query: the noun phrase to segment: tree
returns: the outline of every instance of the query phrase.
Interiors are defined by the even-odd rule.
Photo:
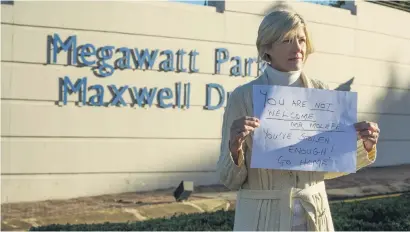
[[[410,12],[410,1],[381,1],[369,0],[368,2],[374,3],[389,7]]]

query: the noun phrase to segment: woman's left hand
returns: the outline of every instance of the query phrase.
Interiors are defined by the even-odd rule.
[[[363,141],[364,147],[369,153],[377,143],[379,138],[380,130],[377,123],[365,121],[360,122],[354,125],[358,134]]]

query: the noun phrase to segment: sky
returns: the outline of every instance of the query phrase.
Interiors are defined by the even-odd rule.
[[[205,0],[192,1],[182,0],[170,0],[168,1],[182,2],[191,4],[204,5],[205,1]]]

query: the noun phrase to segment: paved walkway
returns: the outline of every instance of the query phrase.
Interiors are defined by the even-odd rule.
[[[54,200],[37,202],[2,204],[1,214],[2,218],[1,230],[26,230],[33,226],[53,224],[66,224],[93,223],[139,221],[155,218],[166,217],[181,213],[194,213],[215,211],[221,209],[234,209],[236,193],[222,186],[198,186],[187,202],[176,203],[173,197],[173,189],[139,193],[129,193],[113,194],[89,197],[84,197],[66,200]],[[326,186],[330,201],[356,197],[360,197],[410,191],[410,165],[397,166],[380,168],[370,168],[362,170],[357,173],[327,181]]]

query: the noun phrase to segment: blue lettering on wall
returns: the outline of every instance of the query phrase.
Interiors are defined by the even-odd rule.
[[[137,105],[144,108],[147,104],[151,108],[154,104],[154,100],[157,99],[157,105],[162,108],[177,107],[181,109],[183,105],[186,109],[190,109],[191,83],[184,83],[184,88],[182,88],[182,83],[180,82],[175,83],[175,92],[170,88],[165,88],[159,89],[156,87],[151,88],[143,87],[144,88],[131,87],[127,85],[123,86],[109,85],[105,87],[111,92],[112,97],[110,101],[104,104],[104,98],[105,88],[101,85],[98,84],[87,87],[87,77],[80,78],[74,81],[73,81],[67,76],[60,80],[61,100],[65,106],[68,104],[68,95],[78,94],[78,103],[91,106],[127,106],[126,92],[128,91],[131,97],[129,101],[131,106]],[[203,107],[208,110],[216,110],[222,107],[229,98],[231,92],[226,92],[222,85],[215,83],[206,84],[206,105]],[[217,104],[212,104],[215,97],[217,98]],[[87,92],[89,92],[90,97],[87,102]]]
[[[186,108],[189,109],[190,107],[190,83],[186,83],[188,84],[184,84],[185,93],[185,97],[184,102]]]
[[[140,53],[136,47],[133,54],[135,67],[140,68],[138,69],[143,69],[144,63],[145,65],[145,69],[152,69],[158,54],[159,50],[157,49],[153,50],[150,55],[150,51],[147,49],[143,50],[142,49]]]
[[[67,53],[67,65],[75,65],[79,64],[80,67],[91,67],[97,77],[105,77],[112,76],[116,69],[123,70],[132,68],[137,69],[151,70],[155,68],[161,71],[169,71],[186,72],[188,67],[191,74],[199,71],[196,65],[199,53],[195,50],[188,52],[183,49],[179,49],[175,54],[172,50],[167,49],[162,51],[155,49],[151,50],[147,48],[143,49],[121,47],[116,49],[114,46],[109,45],[97,48],[92,44],[88,43],[78,46],[77,36],[73,35],[68,37],[63,41],[58,33],[48,37],[47,58],[47,63],[52,63],[56,64],[58,59],[58,54],[63,52]],[[183,61],[186,54],[189,54],[188,64]],[[97,68],[93,66],[97,63]],[[160,60],[158,57],[165,58]]]
[[[206,89],[206,104],[205,108],[209,110],[214,110],[218,109],[223,106],[223,105],[225,101],[225,91],[223,87],[223,86],[220,85],[215,83],[211,83],[207,85]],[[213,106],[212,103],[212,90],[215,89],[218,93],[219,100],[217,105]]]
[[[182,109],[182,101],[187,109],[190,107],[190,95],[191,83],[184,83],[184,91],[182,94],[182,83],[179,82],[175,84],[175,94],[171,88],[165,88],[159,89],[156,87],[150,89],[146,87],[141,88],[125,86],[108,85],[106,88],[111,92],[112,98],[110,102],[104,105],[104,93],[105,91],[103,86],[98,84],[87,87],[87,79],[86,77],[78,79],[74,82],[67,76],[60,79],[60,85],[61,97],[60,101],[62,101],[64,105],[68,105],[68,95],[77,94],[79,95],[78,101],[85,105],[87,104],[91,106],[128,106],[125,93],[130,92],[131,100],[130,98],[131,105],[137,105],[144,108],[146,104],[150,107],[154,105],[154,100],[157,99],[158,106],[164,108],[169,108],[174,106]],[[86,101],[87,91],[92,92],[93,95],[89,98],[88,102]]]
[[[231,75],[234,76],[241,76],[242,74],[242,65],[241,58],[237,56],[231,58],[231,61],[236,61],[236,64],[235,65],[231,67],[230,72]]]
[[[48,43],[52,43],[53,47],[48,50],[48,55],[49,57],[52,50],[53,52],[53,63],[57,63],[57,54],[62,50],[66,52],[67,52],[68,56],[67,57],[67,61],[68,65],[76,65],[77,63],[77,56],[76,58],[77,52],[77,37],[75,36],[69,36],[65,42],[63,42],[58,34],[54,34],[54,37],[48,37]]]
[[[133,91],[134,103],[136,103],[141,107],[147,104],[151,107],[153,103],[154,97],[157,91],[157,88],[150,89],[150,91],[145,87],[140,89],[140,91],[138,91],[138,88],[134,87],[133,86],[134,93]]]
[[[190,67],[189,65],[190,72],[195,73],[199,72],[199,68],[198,70],[195,65],[196,63],[196,56],[200,54],[195,50],[194,50],[190,52]]]
[[[80,63],[86,66],[90,66],[95,64],[96,62],[95,60],[91,61],[88,61],[87,58],[89,58],[91,56],[95,56],[96,54],[96,48],[91,44],[86,44],[84,45],[79,47],[80,53],[79,57],[80,59]]]
[[[113,57],[113,50],[116,49],[112,46],[104,46],[106,47],[99,48],[97,51],[98,64],[98,68],[94,71],[96,76],[103,77],[111,76],[114,72],[114,66],[109,64],[105,62],[109,60]]]
[[[114,67],[121,70],[130,69],[131,67],[130,63],[131,55],[131,50],[125,47],[120,47],[122,48],[118,48],[116,52],[122,54],[122,57],[118,58],[115,62]]]
[[[179,49],[181,50],[178,50],[177,55],[177,71],[180,72],[186,72],[186,69],[184,68],[183,61],[184,56],[186,53],[183,49]]]
[[[89,91],[94,90],[96,90],[96,94],[90,97],[89,102],[91,106],[103,106],[104,94],[104,87],[101,85],[97,85],[99,84],[92,86],[91,85],[88,89]]]
[[[251,58],[247,58],[249,59],[245,59],[245,75],[247,76],[251,76],[252,64],[254,61],[255,63],[255,59]]]
[[[116,106],[117,106],[120,104],[124,106],[126,106],[127,105],[123,97],[124,92],[128,89],[128,87],[127,85],[119,88],[119,90],[115,85],[112,85],[108,86],[113,96],[112,100],[111,101],[111,105]]]
[[[229,59],[229,53],[227,49],[225,48],[219,48],[215,50],[215,74],[220,74],[221,64],[227,62]]]
[[[108,77],[113,75],[116,70],[150,70],[154,69],[165,72],[173,71],[180,72],[198,73],[200,69],[197,65],[199,54],[196,50],[190,50],[179,49],[175,52],[169,49],[162,50],[158,49],[118,47],[109,45],[98,47],[90,43],[78,43],[78,37],[74,35],[62,38],[57,34],[47,36],[47,63],[58,63],[58,58],[67,55],[67,64],[82,67],[90,67],[97,77]],[[156,87],[150,88],[137,86],[119,86],[113,85],[103,86],[98,84],[87,86],[87,78],[83,77],[73,81],[67,76],[60,79],[59,99],[66,105],[68,101],[69,95],[78,95],[78,104],[93,106],[130,106],[149,107],[155,106],[165,108],[190,108],[191,84],[179,82],[175,83],[175,88],[160,88]],[[225,75],[229,67],[229,76],[250,76],[254,75],[259,76],[267,66],[266,62],[256,58],[250,57],[243,59],[243,57],[231,55],[227,48],[216,48],[214,52],[214,74],[221,74],[222,67]],[[221,108],[229,98],[230,92],[226,92],[222,85],[214,83],[206,84],[206,102],[204,108],[210,110],[215,110]],[[104,102],[104,94],[108,89],[112,96],[110,102]],[[87,92],[89,97],[87,100]]]
[[[180,108],[181,108],[181,91],[182,85],[181,87],[181,82],[177,82],[179,83],[176,83],[176,97],[177,107]]]
[[[164,50],[166,51],[162,51],[160,55],[165,55],[166,57],[166,59],[162,61],[161,62],[159,66],[160,71],[174,71],[174,55],[172,51],[170,50]]]
[[[62,100],[65,105],[67,104],[68,99],[67,99],[69,94],[78,93],[79,95],[79,101],[84,105],[86,105],[86,98],[87,82],[87,78],[85,77],[77,80],[75,84],[73,84],[69,78],[70,77],[65,76],[61,84],[60,89],[62,89],[63,93],[63,98]]]
[[[158,98],[159,106],[162,108],[167,108],[172,107],[173,104],[171,103],[166,104],[164,101],[164,100],[168,100],[173,98],[173,94],[171,89],[169,88],[163,88],[165,89],[161,89],[158,94]]]
[[[120,70],[132,69],[149,70],[155,69],[167,72],[169,71],[186,72],[188,68],[190,73],[198,73],[199,69],[196,64],[199,54],[195,49],[188,52],[183,49],[178,49],[175,53],[169,49],[162,50],[145,48],[143,49],[122,47],[118,48],[114,46],[109,45],[101,47],[97,47],[90,43],[86,43],[78,46],[77,35],[67,37],[64,41],[57,33],[52,36],[48,36],[48,50],[47,63],[57,63],[58,58],[58,54],[63,52],[67,53],[67,65],[77,65],[81,67],[91,67],[97,77],[105,77],[112,76],[117,69]],[[223,64],[230,65],[230,75],[235,76],[252,76],[252,66],[257,65],[257,75],[258,77],[265,66],[265,62],[252,58],[245,58],[244,60],[239,56],[234,56],[231,58],[228,49],[224,48],[215,48],[214,74],[221,74],[221,69]],[[188,64],[185,63],[185,54],[189,55]],[[227,63],[231,59],[231,64]]]

